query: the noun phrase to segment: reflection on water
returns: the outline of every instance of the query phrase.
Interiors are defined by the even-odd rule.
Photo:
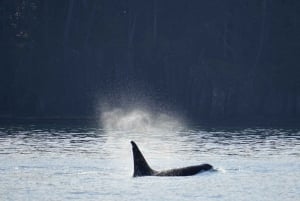
[[[262,195],[267,200],[296,200],[300,195],[299,175],[300,161],[300,129],[248,128],[202,128],[191,130],[183,129],[169,131],[165,130],[106,130],[93,126],[78,125],[74,126],[49,124],[51,125],[16,125],[0,126],[0,200],[70,200],[74,199],[85,200],[154,200],[193,200],[197,199],[214,200],[240,200],[236,198],[247,200],[261,200]],[[147,159],[154,169],[159,169],[192,165],[204,162],[212,163],[220,172],[193,177],[183,178],[149,178],[131,179],[132,164],[130,140],[136,141]],[[198,185],[200,181],[205,181],[206,185],[200,189]],[[175,198],[171,192],[177,191]],[[248,191],[250,195],[244,197]],[[141,190],[140,186],[146,187]]]
[[[178,131],[167,132],[167,131],[146,132],[111,130],[106,131],[99,128],[89,128],[74,127],[56,128],[55,126],[49,127],[41,127],[34,125],[28,126],[0,127],[0,154],[29,153],[41,152],[70,153],[76,152],[89,153],[99,153],[106,143],[118,143],[123,142],[128,144],[130,140],[135,140],[138,142],[144,143],[157,148],[167,146],[175,152],[180,151],[198,151],[211,153],[213,150],[216,154],[229,155],[235,154],[240,155],[245,153],[252,154],[291,154],[295,155],[299,154],[300,138],[300,131],[296,129],[265,129],[261,128],[231,129],[205,129]]]

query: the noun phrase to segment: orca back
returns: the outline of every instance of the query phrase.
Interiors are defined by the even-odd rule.
[[[153,175],[158,176],[191,176],[205,171],[212,170],[213,168],[211,165],[207,164],[201,164],[203,165],[198,165],[186,167],[174,169],[163,171],[158,172],[155,174]]]
[[[212,170],[213,168],[214,167],[209,164],[204,164],[179,168],[172,169],[163,171],[158,171],[151,169],[141,152],[138,147],[134,141],[131,141],[133,154],[134,168],[134,170],[133,177],[144,176],[189,176],[194,175],[201,172]]]

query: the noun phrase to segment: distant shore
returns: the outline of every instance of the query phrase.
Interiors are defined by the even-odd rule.
[[[234,118],[230,119],[206,120],[191,120],[188,127],[194,128],[195,127],[300,127],[300,119],[295,118],[285,119],[286,120],[278,119],[267,118],[259,117],[261,118],[245,119],[240,119]],[[100,119],[96,116],[18,116],[0,115],[0,123],[11,123],[9,124],[18,123],[59,123],[74,122],[78,122],[90,124],[100,124]]]

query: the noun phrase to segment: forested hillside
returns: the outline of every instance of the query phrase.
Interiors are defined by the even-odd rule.
[[[0,0],[0,116],[4,118],[25,117],[93,117],[100,100],[108,100],[112,104],[118,104],[126,93],[132,101],[142,96],[149,97],[155,102],[171,106],[195,121],[222,121],[239,120],[243,121],[268,120],[284,121],[300,119],[300,1],[296,0],[161,0],[65,0],[61,1],[31,0]]]

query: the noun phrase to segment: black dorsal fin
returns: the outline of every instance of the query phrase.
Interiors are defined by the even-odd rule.
[[[142,176],[148,176],[153,175],[155,171],[151,169],[141,152],[138,147],[134,141],[131,141],[133,154],[134,168],[134,170],[133,177]]]

